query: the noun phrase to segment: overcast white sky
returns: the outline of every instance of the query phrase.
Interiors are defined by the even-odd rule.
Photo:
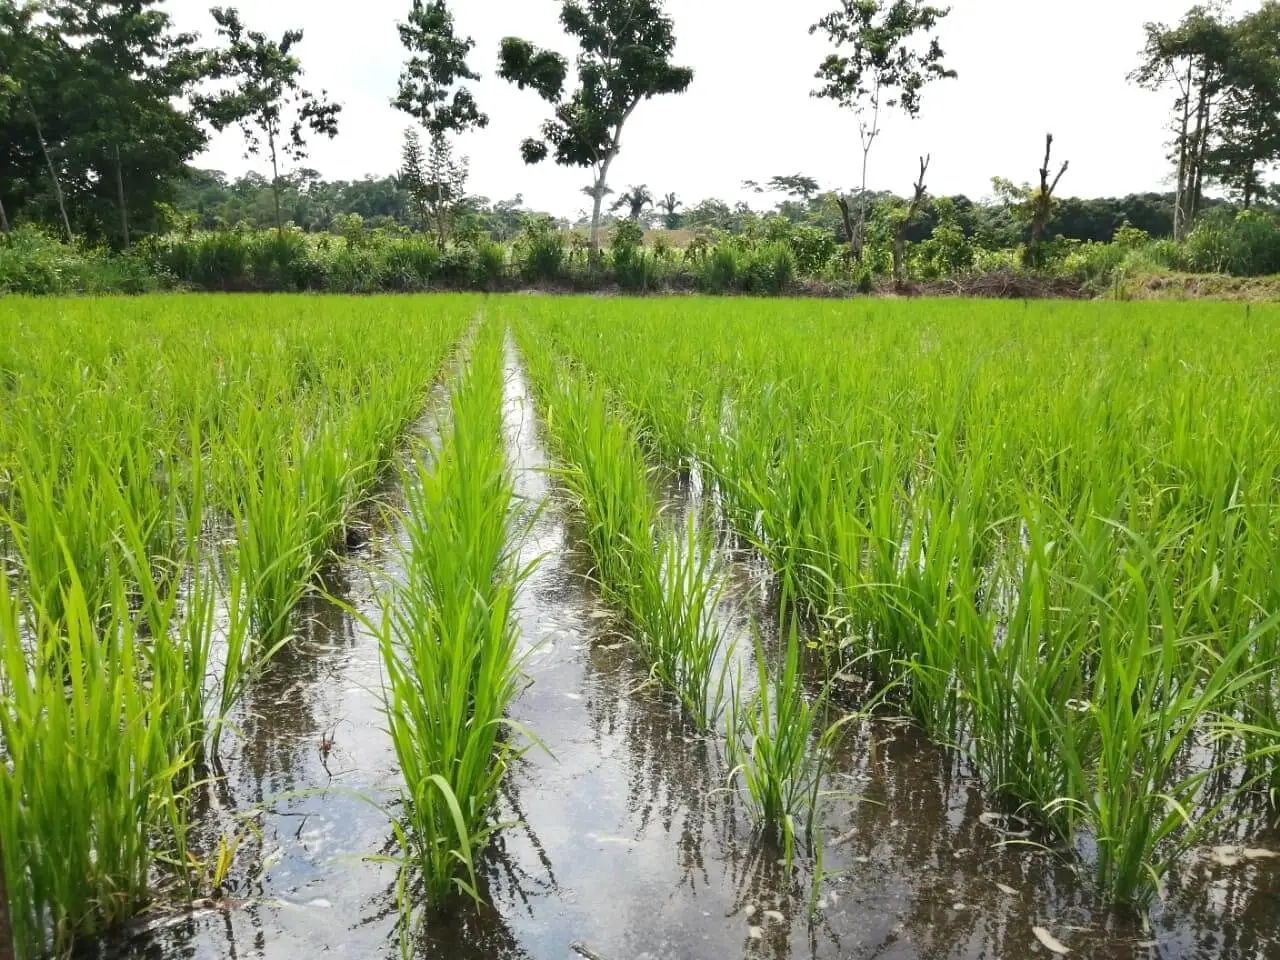
[[[1072,167],[1059,188],[1064,195],[1104,196],[1161,188],[1168,175],[1163,145],[1170,98],[1138,90],[1124,79],[1136,62],[1144,21],[1179,19],[1193,0],[956,0],[939,33],[949,63],[960,75],[926,89],[920,120],[891,116],[871,158],[870,187],[905,193],[914,177],[919,153],[933,154],[928,184],[934,194],[988,195],[993,174],[1031,181],[1042,159],[1044,133],[1055,134],[1055,162],[1069,158]],[[643,182],[656,192],[675,191],[686,203],[710,196],[739,200],[741,181],[797,172],[816,177],[824,187],[856,184],[859,172],[857,127],[851,114],[809,96],[816,67],[827,47],[806,28],[838,4],[825,0],[667,0],[678,38],[677,62],[696,68],[694,84],[684,96],[658,98],[641,105],[623,134],[623,149],[610,177],[615,189]],[[276,36],[287,27],[303,27],[306,37],[298,49],[311,87],[324,88],[344,106],[337,140],[313,143],[310,165],[332,180],[394,171],[407,117],[388,106],[404,56],[395,25],[411,4],[403,0],[239,0],[245,23]],[[452,0],[460,32],[476,39],[471,65],[485,75],[475,91],[491,126],[464,138],[460,150],[472,159],[471,191],[498,200],[522,193],[528,205],[564,216],[584,207],[585,171],[522,163],[517,149],[522,138],[534,134],[548,109],[533,92],[520,92],[494,76],[500,38],[517,34],[571,56],[575,49],[558,27],[559,0]],[[258,159],[245,160],[239,133],[218,135],[196,163],[233,174],[266,166]],[[212,37],[207,0],[170,0],[178,25]],[[1236,0],[1236,12],[1256,8],[1257,0]]]

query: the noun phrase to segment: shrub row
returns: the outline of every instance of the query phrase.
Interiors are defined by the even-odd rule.
[[[510,246],[480,239],[440,247],[422,236],[392,236],[378,231],[341,236],[305,234],[295,230],[215,232],[147,237],[128,254],[64,245],[32,228],[22,228],[0,245],[0,291],[36,294],[121,292],[134,293],[176,287],[201,290],[358,293],[407,292],[437,289],[492,291],[534,286],[565,290],[689,291],[775,295],[822,286],[839,291],[869,293],[891,273],[891,253],[884,244],[868,243],[862,264],[850,263],[846,249],[831,236],[774,218],[769,229],[755,236],[733,235],[695,240],[682,250],[659,241],[645,247],[639,227],[627,221],[614,227],[611,244],[593,264],[580,243],[549,220],[531,220]],[[1055,241],[1045,246],[1037,276],[1074,283],[1089,293],[1102,294],[1132,277],[1164,271],[1251,276],[1280,273],[1280,222],[1274,214],[1252,211],[1224,216],[1215,211],[1205,216],[1187,241],[1153,240],[1134,228],[1122,228],[1112,244]],[[958,231],[943,231],[908,248],[908,274],[926,283],[992,274],[1027,273],[1021,250],[984,248]]]

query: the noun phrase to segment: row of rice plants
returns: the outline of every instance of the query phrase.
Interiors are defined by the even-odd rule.
[[[675,310],[616,304],[529,311],[539,334],[604,378],[655,437],[654,449],[701,461],[727,514],[842,637],[843,660],[859,660],[878,681],[898,683],[903,704],[940,738],[966,748],[997,794],[1031,807],[1066,840],[1085,833],[1097,848],[1091,859],[1101,885],[1115,900],[1146,904],[1178,853],[1221,827],[1227,806],[1255,792],[1257,776],[1275,776],[1275,620],[1280,604],[1272,559],[1280,515],[1273,479],[1280,464],[1280,396],[1269,373],[1279,356],[1265,318],[1229,307],[1014,305],[928,303],[899,306],[709,304]]]
[[[210,633],[188,619],[146,574],[141,552],[123,561],[134,565],[128,572],[107,561],[105,604],[94,610],[70,561],[57,618],[47,615],[5,571],[0,574],[0,838],[17,956],[67,955],[74,946],[125,921],[158,898],[184,900],[196,895],[198,855],[188,843],[190,793],[197,788],[196,767],[212,715],[208,682]],[[140,576],[146,581],[142,610],[130,599]],[[129,552],[140,546],[137,528],[125,531]]]
[[[725,706],[727,649],[714,615],[722,590],[712,545],[691,516],[681,529],[663,530],[649,472],[629,422],[612,414],[603,388],[589,379],[568,375],[552,353],[521,329],[518,336],[553,449],[564,466],[556,472],[584,518],[587,542],[594,564],[594,576],[605,599],[624,612],[657,680],[678,695],[690,719],[703,731],[713,729]]]
[[[214,444],[219,473],[215,483],[232,518],[237,547],[236,564],[245,585],[254,632],[264,646],[271,649],[289,637],[294,609],[312,586],[320,568],[342,536],[346,524],[388,469],[407,428],[421,414],[428,393],[447,352],[471,317],[468,312],[437,308],[407,322],[403,311],[373,313],[364,308],[334,316],[324,329],[330,340],[323,353],[306,352],[280,358],[282,362],[233,399],[230,414]],[[310,317],[307,337],[314,336],[315,318]]]
[[[754,687],[747,689],[742,671],[732,672],[733,647],[714,617],[723,595],[723,572],[709,532],[690,514],[682,528],[663,531],[641,442],[625,416],[619,416],[600,385],[567,369],[560,358],[526,333],[520,338],[552,443],[565,465],[557,472],[583,515],[596,578],[605,598],[623,610],[656,678],[679,696],[688,716],[701,730],[710,731],[725,714],[727,746],[732,769],[729,779],[740,784],[749,809],[765,832],[782,842],[789,863],[799,839],[819,841],[813,829],[824,756],[829,750],[834,728],[821,735],[826,695],[811,700],[804,691],[799,671],[800,639],[794,623],[784,641],[784,661],[780,670],[770,672],[762,637],[756,636]]]
[[[91,601],[119,525],[103,505],[119,489],[160,567],[177,558],[181,505],[193,495],[187,474],[195,457],[206,460],[211,503],[225,511],[240,546],[239,566],[258,633],[269,642],[288,634],[288,617],[351,514],[383,474],[406,427],[418,415],[443,356],[475,311],[470,298],[456,298],[427,311],[410,302],[374,305],[359,301],[208,299],[173,297],[153,300],[91,303],[14,301],[4,320],[14,346],[0,358],[13,402],[12,415],[0,429],[0,462],[4,467],[3,502],[14,519],[12,552],[21,554],[36,597],[53,613],[66,576],[56,534],[64,536]]]
[[[421,448],[404,471],[405,505],[400,518],[407,536],[403,554],[404,577],[385,591],[382,620],[375,625],[385,666],[386,717],[404,780],[402,825],[396,829],[404,857],[400,894],[402,911],[411,912],[411,880],[421,885],[427,904],[436,906],[458,892],[479,900],[482,894],[475,864],[496,829],[495,812],[503,777],[524,749],[506,712],[522,685],[519,631],[512,612],[517,592],[530,570],[517,564],[517,531],[512,527],[514,488],[502,431],[502,332],[492,324],[481,331],[451,401],[452,422],[444,425],[438,449]]]
[[[348,515],[371,490],[421,406],[446,349],[474,313],[466,297],[415,313],[413,304],[177,298],[130,301],[7,301],[1,314],[0,385],[6,402],[0,424],[0,512],[4,568],[0,688],[0,780],[5,814],[0,843],[20,956],[65,950],[126,919],[155,898],[192,896],[201,869],[187,843],[188,794],[205,780],[202,762],[238,696],[284,634],[288,615],[276,598],[300,596]],[[307,560],[273,581],[292,562],[300,542]]]

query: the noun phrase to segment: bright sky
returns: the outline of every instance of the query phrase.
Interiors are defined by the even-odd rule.
[[[1064,195],[1103,196],[1163,188],[1168,176],[1164,146],[1170,97],[1142,92],[1124,79],[1136,63],[1144,21],[1179,19],[1193,0],[956,0],[940,29],[941,43],[958,78],[926,88],[920,120],[890,115],[871,158],[870,187],[906,193],[917,171],[917,155],[932,154],[928,185],[934,194],[988,195],[993,174],[1028,182],[1036,177],[1046,131],[1055,134],[1055,164],[1071,160],[1059,191]],[[829,102],[810,99],[814,72],[827,48],[821,37],[808,35],[808,26],[838,4],[830,0],[667,0],[678,38],[677,62],[697,71],[688,94],[643,103],[623,133],[623,148],[610,177],[616,190],[644,182],[656,193],[676,192],[686,204],[710,196],[743,200],[740,181],[796,172],[815,177],[825,187],[858,183],[860,159],[855,118]],[[402,131],[409,118],[389,107],[404,54],[394,25],[410,7],[409,0],[240,0],[245,23],[277,37],[288,26],[306,30],[299,52],[311,87],[324,88],[344,106],[336,141],[314,141],[309,165],[331,180],[390,173],[398,166]],[[516,34],[571,56],[576,49],[558,28],[558,0],[451,0],[460,32],[477,40],[470,64],[484,75],[475,92],[492,121],[486,130],[465,136],[459,150],[472,160],[471,191],[497,200],[522,193],[528,206],[570,216],[585,208],[586,171],[543,165],[526,167],[517,147],[547,116],[547,107],[532,91],[521,92],[494,76],[500,38]],[[197,163],[233,174],[268,166],[256,158],[244,159],[242,140],[235,130],[217,136]],[[169,6],[180,27],[213,36],[206,0],[171,0]],[[1237,12],[1257,7],[1257,0],[1237,0]]]

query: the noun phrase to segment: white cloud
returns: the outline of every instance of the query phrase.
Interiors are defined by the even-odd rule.
[[[1177,21],[1192,0],[958,0],[939,33],[950,64],[961,76],[926,89],[920,120],[891,115],[871,159],[870,186],[907,192],[920,154],[932,153],[929,184],[935,194],[986,195],[992,174],[1031,181],[1042,157],[1044,133],[1055,133],[1055,157],[1072,161],[1060,191],[1065,195],[1102,196],[1161,188],[1168,175],[1165,150],[1168,97],[1140,91],[1124,79],[1136,63],[1146,20]],[[624,148],[610,177],[616,189],[639,182],[690,201],[709,196],[738,199],[740,181],[796,172],[816,177],[825,186],[855,184],[859,176],[858,137],[852,116],[810,96],[813,72],[827,47],[807,27],[836,4],[829,0],[667,0],[678,34],[677,61],[696,68],[695,84],[684,96],[659,98],[642,105],[624,133]],[[249,26],[277,35],[288,27],[303,27],[306,35],[299,49],[310,87],[323,87],[344,105],[338,139],[314,143],[309,163],[329,179],[388,173],[396,167],[406,117],[389,106],[404,55],[394,26],[409,7],[409,0],[274,0],[240,5]],[[498,200],[521,192],[531,206],[569,215],[584,207],[585,171],[522,164],[517,144],[535,131],[548,111],[534,93],[519,91],[494,76],[499,40],[517,34],[572,55],[573,50],[557,24],[558,0],[451,0],[461,32],[478,41],[471,65],[484,74],[476,94],[492,121],[487,130],[465,136],[460,150],[472,158],[472,190]],[[217,136],[197,163],[236,174],[266,164],[243,158],[240,137],[233,131]],[[212,34],[205,3],[173,0],[171,8],[180,26]]]

